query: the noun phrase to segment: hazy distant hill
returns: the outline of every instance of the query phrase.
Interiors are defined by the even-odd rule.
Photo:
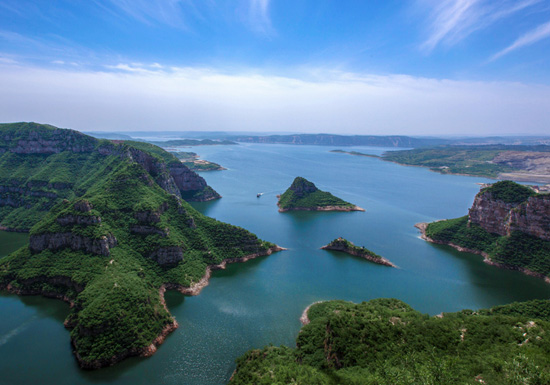
[[[450,140],[434,138],[426,138],[424,139],[405,136],[372,136],[360,135],[350,136],[327,134],[296,134],[294,135],[247,136],[241,136],[229,137],[227,138],[238,142],[257,143],[282,144],[307,145],[360,146],[400,147],[406,147],[410,148],[417,147],[433,146],[450,143]]]

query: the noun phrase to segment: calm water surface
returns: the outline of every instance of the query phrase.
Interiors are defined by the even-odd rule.
[[[489,181],[482,178],[440,175],[421,168],[405,167],[371,158],[329,153],[330,147],[310,146],[251,145],[199,147],[186,150],[197,152],[202,158],[219,163],[229,170],[201,174],[224,198],[214,202],[194,204],[196,208],[207,215],[248,229],[262,238],[290,249],[243,264],[230,265],[225,271],[215,272],[210,284],[197,297],[185,297],[177,293],[167,293],[168,306],[181,327],[170,336],[153,357],[146,359],[132,358],[114,367],[91,372],[80,371],[71,352],[68,332],[61,323],[68,313],[68,306],[60,301],[34,297],[19,297],[7,294],[0,294],[0,384],[97,384],[101,383],[134,384],[225,384],[234,370],[234,360],[247,350],[269,344],[293,346],[300,327],[299,316],[307,305],[317,300],[342,299],[358,302],[380,297],[394,297],[405,301],[421,312],[432,314],[485,307],[516,301],[550,297],[550,286],[538,279],[484,265],[480,256],[459,253],[447,247],[429,244],[419,239],[414,223],[465,215],[479,189],[476,183]],[[276,195],[283,192],[297,175],[314,181],[318,187],[364,208],[366,212],[337,213],[307,212],[277,213]],[[340,235],[391,260],[401,268],[393,269],[318,248]],[[0,253],[5,254],[25,243],[26,235],[0,232]],[[385,149],[355,147],[357,151],[380,155]],[[260,191],[266,193],[260,198],[255,197]]]

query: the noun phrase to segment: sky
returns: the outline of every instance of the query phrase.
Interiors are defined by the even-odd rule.
[[[550,0],[149,0],[0,0],[0,122],[32,121],[85,131],[231,131],[327,133],[375,135],[550,135]]]

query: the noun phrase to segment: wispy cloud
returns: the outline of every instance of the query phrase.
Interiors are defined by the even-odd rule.
[[[430,15],[431,20],[429,30],[429,36],[421,45],[421,49],[427,52],[430,52],[441,44],[453,45],[464,39],[476,31],[491,26],[496,22],[541,2],[541,0],[506,0],[498,2],[493,2],[486,0],[439,0],[435,2],[431,0],[422,0],[422,5],[433,9]]]
[[[184,13],[182,7],[189,1],[181,0],[109,0],[114,7],[125,14],[138,21],[147,24],[159,23],[168,25],[177,28],[186,28]]]
[[[539,41],[550,37],[550,22],[543,24],[521,36],[514,42],[509,46],[491,57],[490,61],[493,61],[511,52],[526,46],[531,45]]]
[[[257,32],[267,35],[273,35],[275,31],[272,26],[272,25],[269,13],[270,0],[249,0],[249,19],[252,29]]]

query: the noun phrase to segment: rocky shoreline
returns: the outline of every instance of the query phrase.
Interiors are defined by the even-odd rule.
[[[339,251],[344,252],[350,255],[356,256],[381,265],[397,268],[397,266],[387,259],[382,257],[378,258],[371,255],[367,253],[361,253],[355,250],[344,247],[338,247],[329,245],[322,246],[321,249],[326,250]]]
[[[79,365],[83,369],[93,370],[113,365],[129,357],[135,356],[148,357],[154,354],[170,333],[176,330],[179,326],[176,320],[172,316],[172,321],[165,325],[164,327],[154,340],[147,346],[127,350],[107,359],[88,361],[83,360],[76,351],[74,353]],[[286,249],[279,246],[274,246],[261,253],[255,253],[239,258],[232,258],[224,260],[221,264],[207,266],[205,275],[197,282],[188,287],[179,284],[167,283],[163,284],[159,289],[159,294],[161,303],[165,310],[169,313],[164,296],[166,290],[177,290],[182,294],[194,296],[199,294],[203,288],[207,286],[213,270],[225,269],[228,263],[242,263],[263,256],[267,256],[275,252],[281,251]],[[5,290],[12,294],[23,295],[40,295],[50,298],[59,299],[69,304],[70,308],[74,306],[74,300],[62,293],[16,287],[8,284],[6,285],[0,285],[0,290]],[[69,277],[44,277],[42,282],[61,285],[72,288],[78,292],[82,291],[84,288],[73,282]],[[65,328],[71,329],[75,327],[68,318],[64,323]],[[71,338],[71,345],[76,349],[75,342]],[[40,280],[33,280],[31,284]]]
[[[339,211],[343,212],[360,211],[365,211],[367,210],[355,205],[351,207],[339,206],[328,206],[306,207],[295,207],[283,209],[279,208],[278,212],[299,211]],[[280,208],[279,204],[278,205]]]
[[[316,301],[306,307],[302,313],[301,317],[299,319],[303,326],[304,326],[310,323],[310,320],[308,316],[308,312],[311,307],[315,305],[326,301]]]
[[[200,294],[203,288],[207,286],[214,270],[224,270],[227,266],[227,264],[236,263],[242,263],[259,257],[271,255],[274,252],[286,250],[285,248],[276,245],[276,246],[270,248],[264,252],[251,254],[240,258],[230,258],[226,259],[219,264],[207,266],[205,275],[197,282],[188,287],[181,285],[182,284],[168,283],[164,284],[165,288],[169,290],[176,290],[185,295],[194,296]]]
[[[543,274],[532,271],[528,269],[495,262],[491,260],[489,255],[485,252],[479,250],[466,248],[458,245],[451,242],[446,242],[432,239],[426,235],[426,229],[429,223],[421,222],[413,225],[420,230],[421,234],[420,238],[428,242],[436,244],[446,245],[451,247],[461,252],[465,252],[480,255],[484,257],[483,262],[489,265],[508,270],[518,271],[524,274],[535,277],[543,279],[545,282],[550,284],[550,277],[546,276]]]

